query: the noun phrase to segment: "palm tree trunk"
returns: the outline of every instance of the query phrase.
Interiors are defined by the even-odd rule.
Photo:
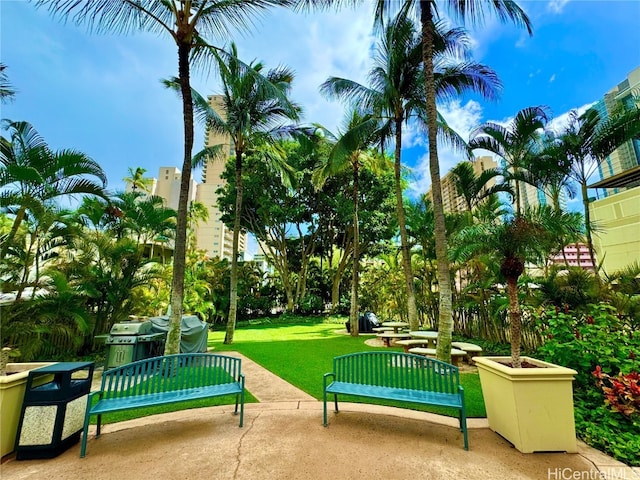
[[[451,340],[453,327],[452,312],[452,297],[448,258],[447,253],[447,242],[437,146],[437,118],[433,58],[434,36],[435,28],[432,9],[434,5],[432,0],[420,0],[420,7],[421,23],[422,29],[423,61],[425,76],[426,110],[427,116],[430,173],[431,177],[435,231],[435,246],[438,271],[439,305],[438,339],[436,357],[440,360],[450,363]]]
[[[340,287],[344,273],[347,267],[349,255],[346,249],[349,246],[345,246],[345,250],[343,254],[332,278],[332,314],[339,305],[340,299]],[[330,265],[332,262],[330,260]]]
[[[354,167],[353,180],[354,182],[353,191],[354,211],[353,216],[353,268],[352,275],[351,296],[350,315],[349,319],[350,323],[350,334],[357,337],[359,333],[358,302],[359,265],[359,228],[358,209],[359,189],[358,167]]]
[[[419,325],[415,291],[411,261],[411,252],[408,244],[401,178],[401,153],[402,131],[402,115],[398,114],[395,121],[396,137],[394,169],[395,181],[395,190],[397,205],[397,214],[400,233],[401,247],[406,289],[407,291],[407,306],[409,325],[411,330],[418,330]]]
[[[592,237],[591,225],[589,205],[589,201],[586,182],[581,184],[581,188],[583,204],[584,211],[586,239],[590,257],[594,270],[597,271],[597,267]]]
[[[507,293],[509,304],[510,341],[511,345],[511,359],[513,368],[520,368],[521,366],[520,352],[521,342],[521,316],[518,298],[517,283],[517,278],[510,278],[512,277],[506,279],[507,287]]]
[[[191,160],[194,137],[193,116],[193,103],[190,82],[190,72],[189,57],[191,46],[186,42],[179,42],[178,46],[179,78],[183,103],[184,137],[184,155],[182,169],[176,227],[173,264],[173,271],[170,303],[171,311],[168,332],[165,347],[165,354],[174,354],[179,353],[180,347],[182,314],[183,310],[184,281],[186,254],[186,236],[187,218],[192,165]]]
[[[238,251],[243,190],[242,185],[242,152],[237,149],[235,164],[236,196],[235,212],[233,232],[232,252],[232,256],[230,278],[230,305],[224,342],[224,344],[232,344],[235,330],[237,311],[237,302],[238,264]]]

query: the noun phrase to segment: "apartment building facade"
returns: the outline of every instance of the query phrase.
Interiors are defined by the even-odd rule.
[[[448,213],[463,213],[466,209],[466,204],[463,196],[458,193],[453,173],[449,172],[441,179],[441,185],[444,212]],[[497,169],[499,164],[490,156],[482,156],[477,158],[473,161],[469,162],[472,166],[476,177],[480,175],[483,171],[490,169]],[[495,186],[495,178],[488,183],[487,187]],[[427,193],[428,198],[432,200],[432,192],[430,187]]]
[[[597,227],[593,240],[598,262],[602,263],[602,271],[609,274],[627,267],[634,262],[640,261],[640,140],[627,141],[599,165],[600,180],[588,186],[597,191],[589,206],[592,220]],[[640,68],[639,66],[595,104],[602,118],[606,119],[622,106],[640,105]]]
[[[207,207],[209,215],[208,220],[199,223],[195,232],[197,248],[206,251],[209,256],[222,258],[231,259],[233,250],[233,230],[229,228],[220,220],[221,213],[217,205],[217,190],[225,184],[222,175],[227,159],[234,154],[231,138],[227,135],[223,135],[208,129],[205,134],[205,146],[222,145],[222,153],[218,158],[209,160],[203,167],[202,183],[198,184],[195,199]],[[222,96],[214,95],[209,97],[210,106],[220,115],[224,117],[225,111]],[[240,233],[238,249],[240,259],[244,258],[246,250],[247,240],[247,233]]]

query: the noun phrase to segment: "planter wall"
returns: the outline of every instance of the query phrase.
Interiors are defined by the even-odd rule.
[[[51,365],[51,362],[43,362],[39,363],[11,363],[7,364],[7,376],[0,376],[0,458],[14,451],[16,435],[22,407],[29,371],[44,366]],[[51,381],[45,377],[42,382]]]
[[[513,444],[520,451],[524,453],[560,451],[573,453],[577,452],[574,416],[572,383],[577,371],[523,356],[522,360],[536,365],[541,368],[513,368],[498,362],[510,362],[511,357],[474,357],[479,373],[490,428]]]

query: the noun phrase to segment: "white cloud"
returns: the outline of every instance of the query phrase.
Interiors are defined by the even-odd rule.
[[[561,14],[563,10],[566,5],[571,0],[550,0],[547,6],[547,10],[550,11],[555,14]]]
[[[559,115],[552,119],[547,126],[547,130],[550,130],[559,135],[567,126],[569,121],[570,110]],[[572,109],[577,111],[578,115],[581,115],[595,104],[595,102],[576,107]]]
[[[472,130],[482,122],[482,106],[477,102],[471,99],[462,105],[460,100],[455,100],[442,105],[438,105],[438,109],[449,125],[454,130],[466,141],[467,141]],[[429,167],[429,157],[427,152],[419,158],[413,171],[413,179],[410,183],[409,188],[410,195],[415,196],[421,195],[427,191],[431,183]],[[445,175],[458,163],[465,158],[465,153],[454,150],[451,146],[439,143],[438,148],[438,153],[441,177]]]
[[[285,65],[297,72],[290,97],[305,107],[305,121],[321,123],[332,131],[336,130],[343,118],[344,106],[338,101],[331,101],[323,98],[319,93],[319,86],[330,76],[342,77],[365,84],[367,74],[370,68],[373,18],[371,5],[367,4],[357,9],[343,9],[339,11],[316,12],[312,15],[304,15],[281,9],[270,11],[256,30],[259,34],[237,41],[241,57],[250,53],[251,57],[263,61],[268,69],[280,65]],[[283,32],[286,32],[285,39],[283,44]]]
[[[550,83],[554,82],[556,78],[556,74],[555,73],[553,74],[552,75],[549,80]]]

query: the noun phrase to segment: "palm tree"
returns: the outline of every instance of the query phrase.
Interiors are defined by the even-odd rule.
[[[369,166],[376,168],[383,163],[383,156],[371,151],[370,147],[379,140],[379,122],[372,114],[364,114],[355,108],[348,113],[346,130],[336,141],[326,161],[319,169],[314,172],[313,179],[314,183],[318,188],[322,186],[328,177],[347,171],[352,171],[352,195],[354,207],[352,223],[353,235],[353,261],[351,291],[350,314],[349,319],[351,336],[359,335],[358,302],[359,264],[359,221],[358,214],[359,198],[361,194],[359,190],[359,174],[361,169]]]
[[[134,169],[130,167],[128,170],[129,176],[124,178],[124,180],[126,183],[131,185],[131,190],[135,191],[137,190],[141,190],[146,193],[150,193],[151,186],[153,183],[153,179],[143,177],[147,170],[143,168],[139,167]]]
[[[529,167],[541,153],[541,137],[540,130],[544,128],[549,118],[545,107],[538,106],[523,109],[517,113],[513,119],[506,127],[493,122],[486,122],[475,129],[471,134],[469,145],[469,150],[482,149],[487,150],[501,157],[505,163],[503,172],[507,181],[514,181],[515,200],[516,212],[520,213],[522,209],[522,196],[521,185],[522,181],[536,186],[536,181],[530,177],[531,170]]]
[[[261,153],[267,163],[282,173],[290,170],[284,159],[284,153],[280,147],[278,141],[296,133],[296,128],[286,122],[298,120],[300,108],[288,99],[287,95],[294,77],[292,71],[285,67],[280,67],[267,71],[263,74],[264,67],[263,63],[252,63],[247,66],[238,59],[236,46],[232,42],[229,55],[226,59],[216,56],[217,65],[223,90],[222,99],[224,114],[220,115],[205,99],[194,91],[193,96],[198,113],[212,131],[229,136],[234,149],[236,192],[233,229],[233,244],[230,281],[230,307],[224,344],[229,344],[233,342],[237,312],[238,254],[239,235],[241,230],[242,200],[243,193],[242,184],[243,163],[245,156],[254,153]]]
[[[477,176],[471,163],[466,161],[458,163],[451,171],[452,177],[457,193],[463,197],[468,212],[470,213],[487,198],[500,192],[508,193],[513,196],[513,190],[507,183],[496,183],[496,179],[503,174],[498,170],[493,168],[484,170]],[[492,181],[493,185],[489,186]]]
[[[5,71],[7,67],[4,63],[0,63],[0,102],[5,103],[13,99],[15,95],[15,90],[12,86]]]
[[[521,368],[520,350],[521,340],[521,312],[518,297],[518,280],[525,269],[525,264],[529,262],[536,263],[548,259],[550,245],[557,245],[557,231],[580,230],[582,225],[582,216],[575,212],[567,213],[545,206],[517,213],[506,220],[474,224],[462,230],[456,237],[458,247],[452,251],[452,256],[459,261],[468,261],[475,255],[483,253],[490,254],[500,267],[500,272],[506,282],[507,294],[509,303],[508,312],[510,325],[511,359],[513,368]]]
[[[557,147],[561,153],[561,161],[568,161],[568,176],[580,185],[582,199],[584,211],[586,240],[592,263],[596,267],[596,262],[592,236],[592,229],[589,206],[588,183],[592,175],[603,160],[617,148],[628,140],[640,138],[640,108],[634,107],[626,110],[603,121],[595,109],[589,109],[582,115],[578,115],[576,110],[571,111],[569,115],[569,123],[560,135]]]
[[[400,3],[401,7],[408,10],[418,4],[422,36],[426,118],[428,137],[429,160],[433,202],[440,304],[439,313],[439,334],[437,352],[437,358],[450,361],[451,334],[453,329],[452,308],[452,296],[451,291],[447,241],[438,155],[437,130],[436,84],[434,67],[435,63],[436,22],[441,12],[446,10],[453,14],[453,17],[464,21],[468,19],[473,23],[482,23],[486,9],[492,11],[501,22],[511,21],[526,28],[531,33],[531,25],[528,16],[513,0],[494,0],[490,2],[483,0],[443,0],[439,2],[435,0],[406,0]],[[376,17],[381,23],[388,9],[397,8],[398,2],[387,0],[376,0]],[[445,7],[438,10],[438,3]]]
[[[184,150],[173,261],[173,272],[171,294],[171,315],[165,350],[166,354],[179,353],[180,327],[183,308],[185,262],[187,241],[186,237],[187,223],[188,197],[191,178],[194,131],[193,99],[190,79],[191,61],[200,61],[207,64],[216,48],[208,43],[207,38],[228,38],[233,28],[247,29],[252,26],[251,17],[269,6],[290,4],[289,0],[167,0],[159,1],[105,0],[90,2],[81,2],[65,0],[36,0],[36,5],[47,7],[52,14],[67,18],[71,17],[78,23],[86,22],[90,28],[100,31],[113,31],[125,33],[139,31],[168,34],[176,44],[178,52],[178,75],[180,86],[184,124]]]
[[[401,247],[407,294],[409,324],[413,330],[419,328],[410,251],[407,236],[401,169],[402,126],[413,118],[424,117],[424,82],[422,70],[422,45],[413,22],[401,11],[384,30],[382,37],[375,48],[374,65],[369,74],[370,88],[348,79],[331,77],[321,85],[321,93],[352,101],[375,112],[386,124],[381,128],[385,136],[394,135],[395,145],[395,160],[394,164],[397,214],[400,232]],[[436,41],[437,71],[435,75],[437,84],[437,94],[440,100],[468,90],[475,90],[493,99],[499,86],[496,74],[488,68],[475,62],[459,60],[468,58],[467,46],[469,41],[464,31],[460,29],[445,30],[444,25],[438,25]],[[446,128],[440,123],[439,128]]]
[[[42,213],[51,202],[61,197],[82,194],[105,197],[104,189],[107,180],[103,171],[97,163],[83,153],[71,150],[52,151],[32,125],[26,122],[4,121],[10,139],[0,136],[0,207],[12,211],[15,216],[11,230],[2,240],[0,251],[0,261],[3,261],[20,226],[28,213]]]

